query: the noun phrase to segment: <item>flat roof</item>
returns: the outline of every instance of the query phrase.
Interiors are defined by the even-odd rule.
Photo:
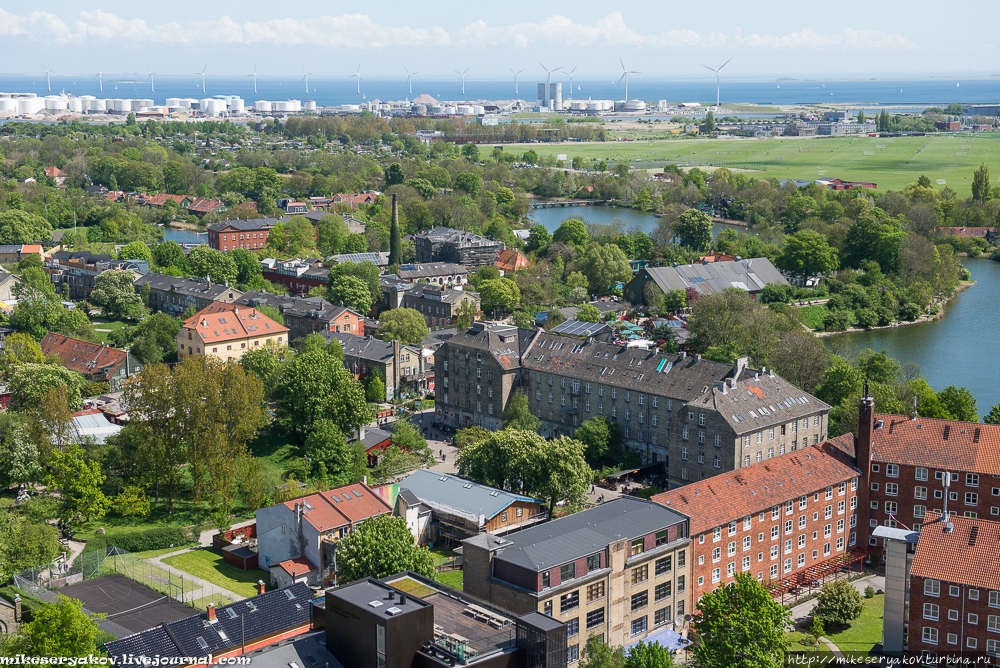
[[[417,597],[407,595],[403,604],[399,599],[400,593],[406,593],[391,586],[370,578],[366,578],[332,590],[328,590],[329,594],[386,619],[396,617],[432,605]]]

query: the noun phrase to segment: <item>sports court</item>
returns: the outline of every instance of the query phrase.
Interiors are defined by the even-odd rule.
[[[143,631],[165,622],[170,622],[196,615],[198,611],[150,588],[117,574],[111,574],[87,580],[59,589],[57,593],[81,600],[85,608],[93,613],[102,613],[107,615],[109,620],[135,633]]]

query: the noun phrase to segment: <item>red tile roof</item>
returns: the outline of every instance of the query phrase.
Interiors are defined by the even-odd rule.
[[[974,519],[952,515],[948,521],[954,526],[952,533],[946,532],[946,524],[940,521],[940,513],[928,512],[921,528],[914,558],[910,570],[911,575],[1000,591],[1000,560],[997,556],[1000,552],[1000,522],[981,519]]]
[[[506,272],[511,272],[529,267],[529,263],[527,257],[517,249],[507,249],[499,252],[494,262],[494,266]]]
[[[100,374],[106,378],[110,377],[126,359],[127,354],[125,351],[49,332],[42,340],[41,347],[44,354],[56,353],[60,357],[62,366],[82,374],[89,375]]]
[[[338,193],[331,200],[336,203],[346,203],[355,206],[359,204],[370,204],[375,201],[376,195],[368,193]]]
[[[270,566],[270,568],[280,567],[293,577],[303,575],[316,570],[316,567],[305,557],[297,557],[292,559],[286,560]]]
[[[252,307],[242,307],[236,304],[213,303],[182,323],[182,330],[193,330],[200,336],[200,340],[205,344],[228,341],[288,332],[288,328],[276,322]]]
[[[696,535],[733,521],[853,478],[861,473],[844,451],[845,445],[839,441],[853,441],[853,435],[848,434],[823,443],[796,451],[735,471],[720,475],[653,496],[651,500],[690,517],[691,535]]]
[[[224,203],[220,200],[199,199],[194,200],[188,207],[188,212],[203,213],[211,213],[220,210],[220,208],[224,208]]]
[[[42,254],[43,250],[41,245],[35,244],[24,244],[21,248],[21,253],[24,254],[29,253],[33,253]]]
[[[285,502],[286,507],[294,511],[297,503],[309,504],[304,506],[303,516],[317,531],[322,532],[356,523],[371,517],[393,512],[391,507],[363,483],[356,483]]]
[[[191,201],[190,197],[182,195],[175,195],[164,193],[158,193],[147,200],[146,204],[153,206],[163,206],[168,201],[173,201],[180,205],[186,200]]]
[[[65,176],[65,174],[58,168],[54,166],[51,166],[44,169],[43,172],[45,176],[53,178]]]
[[[875,414],[876,428],[873,434],[872,461],[1000,476],[1000,425],[962,422],[919,417],[915,419],[897,415]],[[883,426],[878,427],[879,420]]]

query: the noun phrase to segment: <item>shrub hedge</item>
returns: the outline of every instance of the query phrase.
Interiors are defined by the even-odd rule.
[[[113,546],[129,552],[140,552],[168,548],[172,545],[180,547],[191,542],[190,536],[184,529],[175,527],[160,527],[138,532],[111,531],[104,535],[97,535],[87,542],[85,551],[91,551],[108,548]]]

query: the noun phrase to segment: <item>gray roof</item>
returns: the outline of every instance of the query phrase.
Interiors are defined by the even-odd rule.
[[[481,236],[471,232],[445,227],[439,227],[414,235],[416,239],[426,239],[433,243],[447,243],[459,245],[464,247],[469,246],[495,246],[502,247],[502,243]]]
[[[685,515],[650,501],[631,497],[621,497],[592,508],[543,524],[532,527],[510,534],[503,539],[503,549],[496,554],[495,559],[508,562],[537,572],[576,560],[604,549],[612,542],[622,539],[633,539],[676,525],[688,519]]]
[[[155,289],[174,292],[180,294],[196,296],[213,299],[228,291],[239,293],[235,288],[231,288],[223,284],[213,283],[206,279],[177,277],[151,272],[139,277],[133,284],[139,288],[148,283],[151,289]]]
[[[453,345],[491,353],[504,370],[514,370],[521,366],[521,355],[539,332],[535,330],[517,328],[513,326],[482,321],[477,321],[464,331],[459,331],[446,342],[447,345]]]
[[[88,414],[72,417],[71,429],[77,438],[87,437],[92,439],[97,443],[103,444],[109,436],[116,434],[122,430],[121,426],[110,422],[103,414]]]
[[[551,330],[551,332],[565,335],[585,338],[610,331],[610,326],[600,323],[595,323],[573,320],[567,320]]]
[[[393,353],[393,343],[389,341],[383,341],[370,336],[362,336],[348,333],[324,331],[320,333],[327,339],[339,341],[344,352],[345,358],[354,358],[380,362],[392,357]],[[420,349],[412,346],[400,345],[401,349],[420,354]]]
[[[291,665],[297,665],[301,668],[310,668],[314,666],[328,668],[343,668],[339,661],[325,648],[325,629],[283,640],[252,654],[252,668],[287,668]]]
[[[371,262],[377,266],[383,267],[388,265],[388,258],[389,254],[386,252],[369,252],[365,253],[358,253],[334,255],[330,259],[335,260],[337,263],[346,262],[360,263],[366,261]]]
[[[462,265],[453,263],[433,262],[428,263],[410,264],[402,265],[399,275],[404,280],[413,280],[421,278],[430,278],[443,276],[460,275],[466,275],[469,273],[467,268]]]
[[[488,521],[516,501],[543,503],[538,499],[495,488],[450,474],[420,468],[398,483],[400,489],[408,489],[423,503],[436,510],[449,511],[457,510],[468,516],[476,518],[482,514]]]
[[[735,287],[751,292],[758,292],[770,284],[786,285],[787,281],[766,257],[726,262],[685,265],[674,267],[649,267],[644,270],[664,292],[679,289],[684,290],[692,286],[703,294],[713,294],[722,292],[726,288]]]
[[[308,318],[314,318],[318,320],[331,321],[339,316],[345,311],[351,311],[359,318],[363,318],[362,314],[342,306],[333,304],[320,297],[295,297],[288,295],[279,295],[263,292],[254,291],[245,293],[236,303],[252,306],[268,305],[277,308],[286,316]]]
[[[480,298],[479,293],[461,289],[445,288],[435,285],[420,283],[410,285],[406,293],[405,297],[410,297],[416,299],[425,299],[428,301],[432,301],[456,304],[461,301],[466,297],[470,297],[477,302]]]
[[[279,221],[274,218],[260,218],[258,219],[238,220],[240,219],[224,221],[208,227],[209,230],[216,231],[220,231],[232,227],[241,231],[255,231],[265,229],[270,229]]]

